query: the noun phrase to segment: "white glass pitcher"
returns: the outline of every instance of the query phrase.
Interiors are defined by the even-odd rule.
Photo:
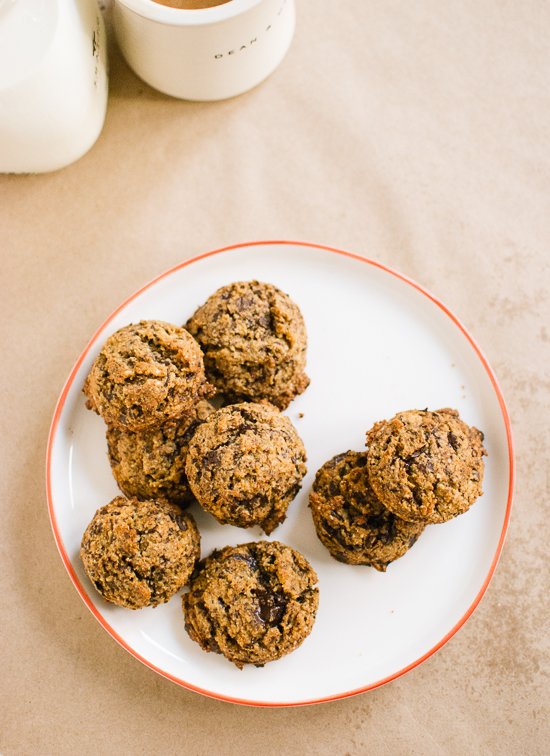
[[[103,19],[96,0],[0,0],[0,172],[27,173],[51,171],[67,165],[81,157],[95,142],[103,126],[107,101],[106,41]]]

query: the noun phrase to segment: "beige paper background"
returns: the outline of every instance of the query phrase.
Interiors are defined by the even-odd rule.
[[[465,0],[459,3],[393,0],[298,0],[298,33],[281,68],[258,89],[228,102],[189,104],[156,93],[131,74],[112,43],[110,102],[104,130],[93,150],[71,167],[43,176],[0,176],[2,413],[1,518],[0,753],[11,754],[543,754],[549,751],[548,684],[549,339],[550,169],[550,6],[539,1]],[[87,611],[65,573],[51,535],[46,508],[43,474],[47,433],[55,401],[75,358],[99,323],[128,295],[156,274],[191,255],[235,242],[271,238],[304,239],[355,250],[395,267],[434,291],[470,328],[486,352],[502,384],[514,424],[518,469],[517,492],[509,537],[491,589],[471,620],[437,655],[401,679],[376,691],[336,703],[294,710],[256,710],[208,700],[161,679],[118,647]]]

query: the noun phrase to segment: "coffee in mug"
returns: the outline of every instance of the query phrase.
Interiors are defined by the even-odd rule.
[[[203,9],[218,6],[231,1],[232,0],[154,0],[152,1],[162,5],[179,9],[190,9],[188,10]]]

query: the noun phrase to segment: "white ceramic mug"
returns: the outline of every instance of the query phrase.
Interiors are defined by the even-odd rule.
[[[141,78],[153,87],[169,95],[190,100],[219,100],[239,94],[257,85],[277,67],[287,52],[294,32],[295,18],[294,0],[230,0],[224,4],[200,10],[184,10],[159,4],[153,0],[115,0],[114,25],[120,47],[128,63]]]
[[[29,173],[51,171],[67,165],[80,157],[94,144],[103,126],[107,101],[106,45],[104,24],[96,0],[0,0],[0,172]]]

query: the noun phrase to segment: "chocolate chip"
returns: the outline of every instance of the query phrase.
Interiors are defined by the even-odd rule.
[[[335,497],[340,495],[340,485],[335,481],[331,480],[329,486],[329,492],[330,496]]]
[[[204,455],[202,463],[203,467],[210,467],[218,465],[220,461],[221,456],[218,450],[213,450],[208,452]]]
[[[255,589],[253,592],[258,600],[258,607],[259,617],[263,623],[272,626],[279,624],[284,615],[287,603],[285,595],[280,593],[262,589]]]
[[[241,296],[236,299],[236,308],[238,312],[242,312],[247,309],[253,307],[254,303],[254,298],[249,296]]]
[[[175,520],[178,526],[181,531],[185,532],[188,530],[188,526],[186,520],[181,516],[177,516],[176,515]]]
[[[417,468],[421,473],[426,474],[432,472],[434,472],[433,462],[429,459],[425,461],[425,462],[417,464]]]
[[[246,554],[237,554],[232,554],[232,558],[236,560],[242,561],[249,565],[253,571],[258,571],[258,564],[255,558],[250,555]]]
[[[449,432],[447,437],[450,444],[456,452],[459,448],[459,442],[456,436],[453,432]]]
[[[426,450],[426,446],[424,446],[412,453],[407,457],[402,459],[403,461],[408,470],[409,470],[414,461]]]

